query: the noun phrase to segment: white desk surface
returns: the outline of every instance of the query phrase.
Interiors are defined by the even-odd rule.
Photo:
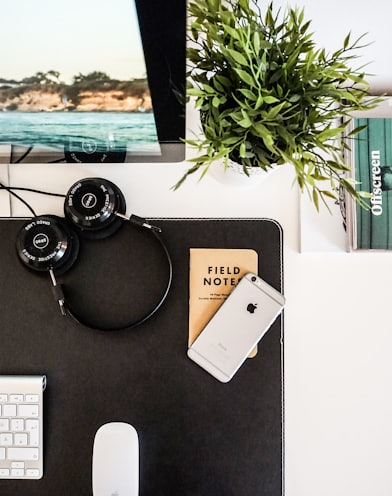
[[[392,471],[390,466],[392,438],[392,359],[392,326],[390,318],[392,267],[392,253],[352,254],[341,252],[299,252],[298,192],[292,185],[292,172],[289,166],[274,172],[261,186],[239,189],[226,187],[208,176],[199,183],[194,179],[190,180],[177,192],[169,190],[186,168],[181,164],[129,165],[104,166],[84,165],[12,165],[10,169],[0,164],[0,180],[14,185],[35,187],[64,193],[74,181],[87,176],[107,177],[119,185],[125,194],[130,212],[147,217],[269,217],[278,220],[284,229],[284,262],[286,306],[285,315],[285,496],[384,496],[392,494]],[[370,31],[369,41],[378,39],[369,49],[371,57],[389,49],[389,21],[384,0],[376,0],[371,7],[363,1],[343,2],[336,0],[317,4],[309,0],[298,3],[306,6],[307,18],[315,18],[312,26],[324,40],[339,41],[354,26],[354,35]],[[23,195],[41,213],[62,214],[62,200]],[[24,216],[29,214],[23,206],[0,190],[0,216]],[[379,87],[388,86],[391,76],[389,54],[369,69],[383,76]],[[317,215],[311,220],[317,223]]]
[[[286,496],[370,496],[392,495],[392,472],[390,468],[390,446],[392,442],[392,401],[390,397],[392,333],[389,315],[392,254],[299,253],[298,192],[292,185],[292,172],[289,166],[276,171],[261,186],[237,189],[225,186],[208,176],[199,183],[192,178],[177,193],[170,190],[185,168],[182,164],[127,165],[118,164],[109,166],[79,165],[12,165],[8,172],[4,166],[0,170],[0,180],[9,179],[11,185],[36,187],[64,193],[72,183],[80,178],[96,175],[110,179],[120,186],[127,198],[128,211],[147,217],[268,217],[278,220],[284,229],[284,282],[287,305],[285,312],[285,465]],[[40,213],[62,214],[63,201],[30,194],[22,194]],[[28,211],[18,202],[11,198],[12,216],[29,216]],[[0,201],[1,215],[9,216],[9,203],[2,191]]]

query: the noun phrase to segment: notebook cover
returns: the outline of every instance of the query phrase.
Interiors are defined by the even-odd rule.
[[[189,334],[188,345],[190,346],[198,336],[232,291],[239,281],[247,272],[258,272],[258,257],[256,251],[247,249],[190,248],[189,253]],[[257,353],[257,344],[248,357],[253,358]]]

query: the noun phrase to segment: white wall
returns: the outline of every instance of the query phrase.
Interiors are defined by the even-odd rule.
[[[346,34],[351,31],[352,40],[367,32],[364,42],[371,44],[359,52],[363,56],[357,61],[359,65],[370,63],[366,68],[367,72],[375,75],[367,79],[371,82],[373,92],[392,92],[392,58],[391,54],[392,38],[392,4],[387,0],[374,0],[370,2],[363,0],[300,0],[289,2],[282,0],[274,0],[274,7],[300,7],[305,9],[305,18],[312,21],[310,30],[314,32],[316,41],[323,47],[332,51],[341,45]]]

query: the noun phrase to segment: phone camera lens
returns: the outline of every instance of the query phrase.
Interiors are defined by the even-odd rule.
[[[251,277],[252,282],[254,282],[258,279],[254,276]]]

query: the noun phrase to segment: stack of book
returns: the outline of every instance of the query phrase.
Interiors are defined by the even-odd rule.
[[[353,127],[364,126],[349,145],[351,150],[348,154],[348,162],[352,170],[352,177],[358,182],[356,189],[368,192],[371,196],[367,199],[368,209],[351,200],[347,199],[347,212],[346,225],[350,250],[392,250],[392,98],[385,98],[384,102],[375,109],[369,112],[364,112],[355,116],[352,123]]]

